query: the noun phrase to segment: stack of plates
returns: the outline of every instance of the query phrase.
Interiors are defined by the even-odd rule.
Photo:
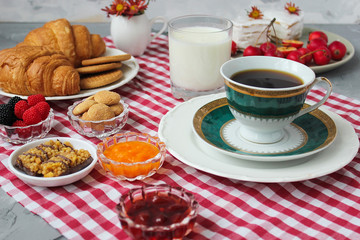
[[[269,144],[259,144],[250,142],[242,138],[238,132],[241,125],[235,120],[230,111],[224,93],[194,98],[177,106],[166,114],[162,119],[159,126],[159,137],[167,146],[169,152],[175,157],[184,163],[198,169],[215,175],[233,179],[257,182],[286,182],[301,181],[326,175],[340,169],[349,163],[355,156],[359,147],[359,141],[351,124],[336,114],[322,107],[320,109],[304,115],[296,119],[290,126],[285,129],[285,136],[280,142]]]

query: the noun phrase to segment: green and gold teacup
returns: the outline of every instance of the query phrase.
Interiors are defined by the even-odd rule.
[[[306,65],[290,60],[282,58],[262,56],[249,56],[230,60],[223,64],[220,71],[225,81],[225,90],[231,113],[241,124],[240,133],[242,137],[250,141],[258,143],[273,143],[282,139],[284,135],[284,127],[291,123],[294,119],[300,116],[316,109],[324,103],[330,95],[332,90],[332,85],[330,81],[323,77],[315,77],[315,73]],[[314,85],[321,82],[325,82],[326,95],[317,103],[303,110],[303,106],[309,91]]]

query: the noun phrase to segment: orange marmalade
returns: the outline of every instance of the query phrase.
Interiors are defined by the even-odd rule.
[[[133,178],[140,175],[147,175],[151,171],[158,168],[160,164],[160,161],[150,161],[145,163],[143,162],[147,160],[155,157],[159,153],[159,149],[155,146],[147,142],[137,141],[131,141],[127,142],[120,142],[113,145],[104,150],[103,155],[117,163],[104,164],[103,162],[103,166],[109,170],[115,175],[122,175],[128,178]]]

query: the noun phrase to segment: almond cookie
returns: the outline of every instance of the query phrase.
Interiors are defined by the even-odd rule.
[[[112,105],[117,104],[119,103],[121,98],[119,94],[115,92],[106,90],[104,90],[97,92],[94,96],[94,100],[99,103],[102,103],[108,105]]]
[[[74,110],[73,108],[73,113],[75,116],[80,115],[86,112],[92,105],[96,104],[96,101],[92,100],[86,100],[82,102],[75,106]]]
[[[100,64],[106,63],[117,62],[125,61],[130,59],[131,57],[131,55],[129,54],[121,54],[123,55],[106,56],[94,58],[88,59],[82,61],[82,65],[85,66]]]
[[[119,69],[115,69],[117,70],[111,70],[107,72],[95,74],[96,75],[87,75],[83,77],[81,77],[80,82],[80,88],[83,89],[91,89],[107,85],[121,79],[121,78],[123,74],[121,70]]]
[[[87,113],[86,120],[95,121],[111,119],[111,118],[115,117],[115,116],[114,112],[110,109],[110,107],[102,103],[99,103],[92,105],[86,113]]]
[[[112,63],[101,64],[97,65],[87,66],[76,68],[76,70],[81,74],[90,74],[102,72],[111,70],[119,68],[123,65],[122,64],[121,62],[116,62]]]

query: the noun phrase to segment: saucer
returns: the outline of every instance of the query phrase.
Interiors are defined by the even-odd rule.
[[[226,98],[221,98],[210,102],[199,108],[195,114],[193,120],[193,127],[194,131],[204,143],[225,154],[232,156],[249,160],[264,161],[282,161],[300,158],[311,155],[323,150],[332,144],[336,136],[336,126],[333,120],[321,110],[315,110],[296,119],[289,125],[284,128],[284,137],[277,142],[269,144],[264,144],[251,142],[242,137],[240,133],[241,123],[236,120],[231,113]]]
[[[178,105],[163,116],[159,125],[158,136],[166,145],[169,153],[185,164],[198,170],[218,176],[236,180],[268,183],[272,182],[274,183],[302,181],[319,177],[332,173],[342,168],[352,161],[359,149],[359,140],[352,125],[347,121],[335,113],[328,110],[323,106],[319,108],[330,117],[334,122],[337,128],[337,135],[333,143],[327,148],[315,154],[305,157],[288,161],[276,161],[276,158],[280,158],[283,156],[274,156],[274,161],[249,161],[244,159],[236,158],[218,151],[203,142],[192,130],[194,113],[204,105],[217,99],[225,97],[224,93],[193,98]]]

